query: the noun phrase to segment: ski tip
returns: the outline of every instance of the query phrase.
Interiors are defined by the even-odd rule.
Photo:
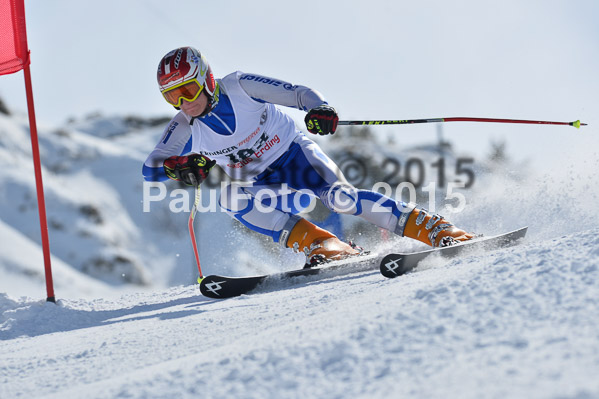
[[[399,254],[387,254],[381,261],[379,266],[380,272],[382,275],[388,278],[395,278],[404,274],[409,270],[405,270],[403,263],[403,256]]]

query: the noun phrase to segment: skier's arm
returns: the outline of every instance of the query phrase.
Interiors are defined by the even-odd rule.
[[[239,81],[241,86],[248,95],[255,100],[261,102],[266,102],[295,108],[306,111],[327,103],[323,96],[317,91],[301,85],[294,85],[285,81],[255,74],[239,73]]]
[[[163,181],[168,179],[163,167],[164,160],[174,155],[182,155],[190,152],[192,141],[190,123],[180,111],[171,121],[167,126],[160,140],[146,160],[143,167],[142,173],[146,181]]]

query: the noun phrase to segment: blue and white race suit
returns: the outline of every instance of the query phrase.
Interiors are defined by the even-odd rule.
[[[319,92],[306,87],[259,75],[242,73],[238,71],[218,80],[217,103],[210,113],[200,118],[192,118],[181,111],[175,115],[166,128],[162,137],[145,162],[142,171],[146,181],[162,181],[168,179],[162,166],[165,159],[171,156],[192,153],[202,154],[215,161],[233,180],[221,193],[220,206],[230,215],[252,230],[271,236],[274,241],[285,245],[286,236],[298,219],[295,215],[306,207],[306,195],[318,197],[331,211],[359,216],[376,225],[401,235],[408,217],[414,205],[395,200],[372,191],[357,189],[350,185],[333,161],[311,140],[298,130],[290,117],[277,108],[274,104],[297,108],[305,111],[327,103]]]

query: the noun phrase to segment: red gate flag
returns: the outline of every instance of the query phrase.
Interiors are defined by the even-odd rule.
[[[0,75],[15,73],[29,64],[29,55],[27,43],[25,17],[23,0],[0,0]]]
[[[41,234],[42,247],[44,259],[47,297],[47,301],[55,302],[51,265],[51,255],[49,245],[48,229],[44,196],[41,165],[31,79],[29,64],[29,54],[26,31],[24,0],[0,0],[0,75],[14,73],[22,69],[24,73],[32,148],[32,155],[34,167]]]

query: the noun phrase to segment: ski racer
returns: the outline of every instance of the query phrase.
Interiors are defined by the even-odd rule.
[[[293,85],[283,80],[236,71],[216,81],[205,57],[192,47],[181,47],[167,53],[159,63],[157,74],[158,85],[165,100],[179,111],[168,124],[162,137],[145,162],[142,170],[146,181],[174,180],[197,186],[203,182],[214,165],[218,164],[232,180],[222,191],[219,204],[228,214],[252,230],[270,236],[276,244],[306,253],[308,267],[329,260],[335,260],[359,254],[362,250],[351,243],[342,242],[333,234],[298,216],[305,205],[305,194],[319,198],[326,207],[334,212],[359,216],[367,221],[401,236],[413,238],[434,247],[445,246],[471,239],[473,235],[452,225],[439,215],[429,214],[425,209],[387,197],[374,191],[358,189],[350,185],[334,162],[323,152],[317,144],[297,129],[292,119],[274,105],[281,105],[306,111],[305,122],[309,133],[323,135],[334,134],[338,121],[337,111],[317,91],[301,85]]]

